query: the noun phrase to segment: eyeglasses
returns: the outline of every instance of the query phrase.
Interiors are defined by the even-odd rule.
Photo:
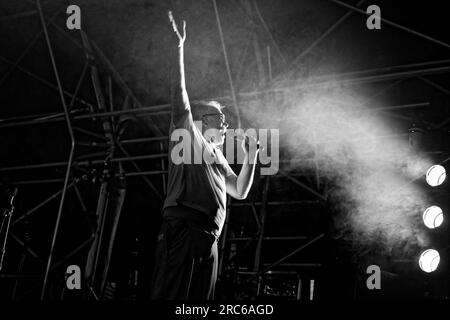
[[[214,113],[212,114],[206,114],[202,115],[202,118],[206,116],[215,116],[215,117],[219,116],[221,123],[222,126],[224,126],[228,127],[230,125],[226,122],[225,117],[226,116],[222,113]]]

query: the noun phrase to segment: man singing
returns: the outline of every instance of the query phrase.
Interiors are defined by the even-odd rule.
[[[249,155],[249,141],[247,137],[241,142],[245,157],[240,173],[236,176],[218,147],[224,143],[225,133],[228,126],[220,104],[214,101],[210,102],[190,103],[186,89],[184,66],[184,45],[186,37],[186,24],[184,20],[181,33],[170,11],[169,18],[178,43],[177,68],[172,96],[172,115],[170,127],[170,137],[175,130],[186,130],[190,136],[191,155],[202,154],[201,164],[195,164],[194,160],[182,163],[174,162],[172,151],[178,141],[169,141],[169,160],[167,194],[163,207],[163,223],[159,232],[156,253],[156,264],[152,282],[152,299],[161,299],[172,300],[177,299],[210,300],[214,298],[214,292],[217,276],[218,260],[217,243],[225,220],[226,210],[226,193],[237,199],[245,199],[252,184],[258,151]],[[194,122],[198,120],[201,124],[199,129]],[[205,161],[205,156],[214,161]]]

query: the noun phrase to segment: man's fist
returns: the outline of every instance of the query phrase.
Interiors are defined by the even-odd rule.
[[[249,154],[251,148],[249,147],[252,146],[252,150],[260,151],[260,147],[259,140],[258,140],[251,136],[246,135],[244,136],[240,136],[236,137],[236,141],[237,139],[240,143],[241,141],[241,146],[245,153],[245,154]]]

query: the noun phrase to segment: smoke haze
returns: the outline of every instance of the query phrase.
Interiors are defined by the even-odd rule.
[[[291,158],[298,160],[292,162],[290,169],[306,169],[313,170],[317,162],[321,176],[332,182],[333,187],[330,191],[329,198],[335,209],[341,213],[335,215],[335,225],[338,237],[343,237],[350,242],[352,247],[359,251],[371,246],[376,246],[379,251],[401,254],[414,254],[414,250],[426,245],[426,239],[421,230],[421,215],[426,205],[426,197],[413,181],[423,175],[427,167],[431,164],[429,160],[412,151],[405,136],[400,135],[373,109],[369,109],[369,100],[331,85],[326,88],[316,88],[312,86],[302,92],[287,92],[269,109],[278,111],[274,114],[261,111],[261,104],[255,101],[247,103],[243,108],[246,118],[254,119],[260,127],[280,128],[280,147],[288,149]]]

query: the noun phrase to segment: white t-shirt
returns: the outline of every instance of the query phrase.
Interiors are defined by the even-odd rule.
[[[188,163],[174,164],[171,158],[172,150],[179,141],[169,141],[169,163],[168,174],[167,195],[164,204],[164,208],[180,204],[197,210],[205,214],[211,218],[217,228],[214,233],[218,237],[220,234],[225,220],[226,210],[226,177],[234,173],[225,158],[221,150],[210,143],[204,138],[201,131],[197,127],[194,122],[190,110],[186,110],[181,117],[177,119],[176,124],[172,120],[170,128],[170,136],[175,129],[186,129],[191,136],[190,142],[191,146],[191,161]],[[201,164],[194,164],[194,153],[203,155],[204,149],[208,151],[214,161],[205,162],[202,157]]]

